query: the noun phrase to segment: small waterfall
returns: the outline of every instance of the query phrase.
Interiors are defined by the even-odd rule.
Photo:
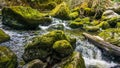
[[[77,45],[76,50],[77,51],[79,51],[82,55],[84,57],[85,63],[87,68],[110,68],[116,66],[117,64],[113,62],[108,62],[102,59],[102,54],[99,48],[96,47],[92,44],[88,42],[88,40],[83,41],[79,40],[78,40],[76,44]]]

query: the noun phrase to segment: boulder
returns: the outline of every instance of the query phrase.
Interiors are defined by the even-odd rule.
[[[55,42],[59,40],[66,40],[70,42],[71,44],[75,44],[76,40],[76,39],[68,37],[70,36],[65,35],[65,33],[61,30],[55,30],[53,31],[52,31],[46,34],[44,34],[40,36],[35,37],[31,40],[33,41],[28,42],[25,46],[26,49],[36,47],[37,46],[43,48],[48,48],[52,47]]]
[[[23,59],[27,62],[35,59],[39,59],[43,61],[46,61],[46,58],[52,54],[53,54],[53,48],[52,48],[55,43],[56,42],[62,40],[67,40],[64,42],[70,45],[67,45],[71,47],[71,50],[75,48],[76,39],[72,38],[68,37],[70,36],[65,35],[65,33],[63,31],[59,30],[54,30],[56,31],[52,31],[46,34],[44,34],[40,36],[38,36],[32,39],[32,41],[28,42],[25,46],[25,51],[23,55]],[[70,53],[69,51],[68,53]]]
[[[110,28],[112,29],[107,29],[103,31],[100,33],[99,32],[99,36],[105,40],[106,41],[111,43],[112,44],[120,47],[120,39],[119,41],[120,37],[120,29],[118,28]]]
[[[45,24],[46,26],[46,22],[48,24],[50,24],[52,20],[50,20],[52,19],[46,16],[47,14],[40,13],[40,12],[36,10],[29,7],[17,6],[9,6],[11,7],[6,7],[2,9],[2,16],[3,16],[2,20],[3,24],[12,27],[10,28],[21,29],[33,29],[38,28],[39,24],[44,25]]]
[[[62,2],[62,3],[58,5],[51,11],[50,15],[54,17],[59,18],[65,20],[66,20],[71,18],[69,16],[70,12],[69,8],[65,2]]]
[[[73,28],[82,28],[83,26],[83,22],[81,22],[71,21],[69,24],[70,27]]]
[[[23,68],[45,68],[46,66],[46,64],[41,61],[42,60],[36,59],[31,61],[30,62],[23,66]]]
[[[0,43],[3,42],[10,40],[10,36],[3,31],[4,30],[0,29]]]
[[[73,52],[73,54],[65,59],[63,60],[62,61],[62,62],[54,66],[56,68],[86,68],[85,65],[84,61],[80,53],[78,52]]]
[[[81,18],[77,18],[74,20],[69,22],[69,26],[72,28],[84,28],[82,27],[86,24],[90,24],[90,18],[88,17],[87,17],[80,19]]]
[[[17,68],[17,58],[15,54],[8,48],[4,46],[0,46],[0,68]]]
[[[53,45],[53,49],[58,53],[61,55],[65,55],[63,56],[69,55],[73,52],[73,48],[71,44],[66,40],[58,40],[60,41],[56,41]]]
[[[39,48],[35,47],[37,48],[25,49],[25,52],[23,54],[22,58],[23,58],[25,62],[27,62],[31,61],[35,59],[39,59],[43,61],[46,61],[46,58],[49,57],[47,56],[51,54],[50,51],[48,51],[47,47],[46,50],[44,50],[40,48]]]

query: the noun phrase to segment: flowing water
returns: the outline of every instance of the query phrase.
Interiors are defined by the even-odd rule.
[[[18,59],[19,63],[22,59],[21,57],[24,51],[24,44],[32,38],[32,37],[46,33],[49,31],[54,30],[60,29],[65,31],[68,34],[72,36],[70,37],[76,37],[77,39],[76,45],[77,45],[76,49],[75,50],[80,52],[82,54],[85,61],[86,67],[89,68],[111,68],[115,66],[116,65],[118,64],[116,63],[115,63],[111,60],[109,58],[107,62],[104,58],[103,60],[103,57],[106,58],[108,57],[102,55],[102,51],[98,48],[92,44],[90,43],[86,40],[81,40],[80,38],[82,37],[78,34],[75,33],[80,33],[76,30],[74,30],[68,27],[66,23],[66,21],[64,21],[57,19],[53,18],[53,21],[51,25],[47,26],[38,26],[41,28],[37,30],[28,30],[30,31],[26,30],[28,31],[22,30],[15,30],[1,24],[0,23],[0,28],[4,30],[6,33],[10,35],[11,39],[10,41],[6,42],[5,42],[1,44],[0,45],[4,46],[8,46],[9,48],[15,52],[18,57]],[[116,68],[120,68],[120,67],[116,67]]]

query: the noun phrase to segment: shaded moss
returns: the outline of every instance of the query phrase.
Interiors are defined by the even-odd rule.
[[[15,54],[8,48],[4,46],[0,46],[0,68],[16,68],[17,64],[17,58]]]
[[[71,21],[69,25],[71,28],[82,28],[83,26],[83,22],[79,22]]]
[[[35,47],[37,48],[26,49],[22,57],[23,58],[25,62],[27,62],[31,61],[35,59],[41,59],[42,61],[46,61],[46,59],[45,58],[51,53],[47,51],[47,47],[46,50],[44,50],[40,48]]]
[[[10,36],[4,32],[4,31],[0,29],[0,43],[3,42],[10,40]]]
[[[49,22],[53,21],[49,18],[45,16],[48,14],[43,14],[36,10],[29,7],[17,6],[13,6],[9,7],[6,7],[2,9],[2,13],[3,19],[2,17],[3,24],[7,25],[13,28],[19,29],[23,29],[21,28],[26,29],[33,29],[37,28],[39,24],[43,24],[47,22],[51,23]]]

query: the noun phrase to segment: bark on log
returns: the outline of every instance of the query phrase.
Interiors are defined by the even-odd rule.
[[[110,44],[110,43],[103,40],[96,36],[88,34],[89,33],[83,33],[83,34],[88,40],[89,41],[95,45],[109,52],[118,56],[120,56],[120,47],[116,46],[117,45]]]

